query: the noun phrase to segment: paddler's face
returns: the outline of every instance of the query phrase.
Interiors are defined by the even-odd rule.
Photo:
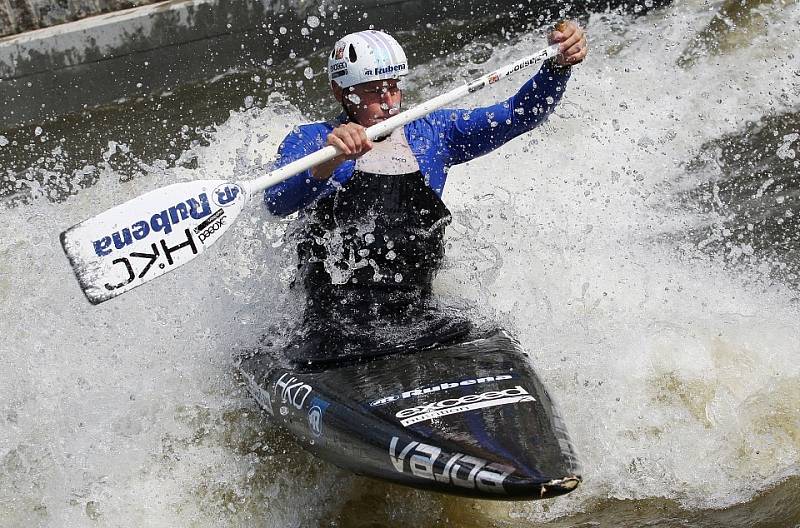
[[[344,89],[340,88],[334,84],[334,95],[343,106],[352,120],[367,128],[400,112],[402,93],[397,80],[390,79],[365,83]]]

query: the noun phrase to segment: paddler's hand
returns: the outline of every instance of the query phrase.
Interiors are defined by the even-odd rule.
[[[366,135],[366,130],[363,126],[352,122],[339,125],[327,136],[327,145],[336,147],[341,153],[330,161],[319,165],[311,169],[311,173],[314,178],[318,180],[327,180],[332,174],[335,168],[346,160],[353,160],[362,156],[371,150],[373,145]]]
[[[561,66],[571,66],[580,63],[586,56],[588,52],[588,44],[585,32],[578,24],[572,21],[561,21],[556,25],[554,30],[549,34],[548,39],[550,44],[560,43],[560,52],[556,58],[556,63]]]

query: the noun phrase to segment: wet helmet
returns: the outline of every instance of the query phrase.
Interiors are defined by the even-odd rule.
[[[377,80],[396,79],[408,73],[408,67],[406,55],[401,47],[393,37],[380,31],[369,30],[350,34],[337,41],[328,59],[328,75],[330,81],[334,81],[342,88],[347,88],[359,84]]]

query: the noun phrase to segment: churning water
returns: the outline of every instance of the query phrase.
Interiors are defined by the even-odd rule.
[[[435,285],[441,295],[458,299],[512,330],[531,353],[537,370],[559,405],[583,461],[585,483],[573,494],[543,503],[478,502],[410,490],[357,477],[311,457],[265,419],[233,373],[234,353],[252,346],[262,335],[285,336],[299,313],[299,301],[289,288],[294,272],[293,246],[283,237],[292,220],[274,219],[255,203],[213,250],[178,271],[95,308],[84,300],[57,240],[60,231],[109,207],[175,181],[211,178],[249,179],[264,170],[290,127],[327,113],[323,77],[306,78],[322,61],[317,54],[299,64],[308,91],[286,82],[261,101],[242,95],[241,108],[166,161],[146,159],[120,137],[103,137],[103,156],[86,161],[63,145],[101,125],[85,117],[73,131],[33,129],[29,142],[48,145],[47,155],[3,176],[3,221],[0,225],[0,373],[0,526],[540,526],[800,526],[800,339],[797,240],[800,140],[800,5],[792,2],[735,2],[738,8],[693,0],[640,15],[593,14],[587,24],[592,48],[587,62],[575,69],[562,104],[547,124],[491,154],[451,171],[444,197],[455,218],[448,232],[448,260]],[[504,36],[491,30],[467,42],[456,23],[445,30],[458,44],[443,57],[430,51],[406,81],[406,104],[418,102],[544,45],[540,32]],[[462,105],[481,105],[508,96],[523,80],[516,78],[476,95]],[[26,149],[3,136],[1,150]],[[125,133],[146,143],[145,131]]]

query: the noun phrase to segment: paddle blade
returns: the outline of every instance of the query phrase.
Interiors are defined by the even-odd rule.
[[[221,180],[202,180],[174,184],[150,192],[117,206],[72,227],[61,234],[61,243],[86,296],[92,304],[98,304],[128,291],[191,261],[217,240],[232,224],[243,208],[248,198],[244,189],[238,184]]]

